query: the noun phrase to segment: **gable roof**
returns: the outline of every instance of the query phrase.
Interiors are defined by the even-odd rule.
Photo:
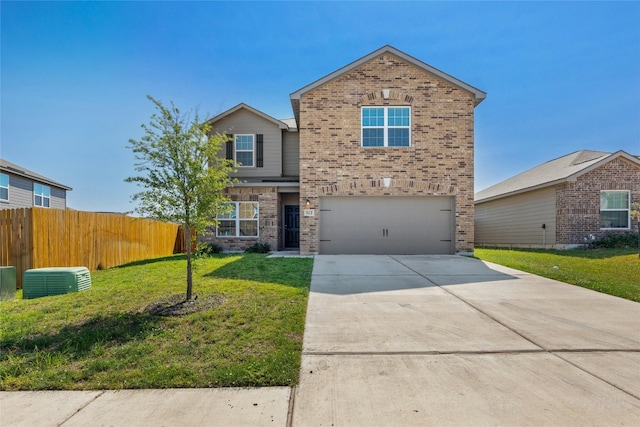
[[[209,123],[213,123],[222,119],[242,109],[244,109],[269,121],[276,125],[281,129],[289,130],[289,126],[284,122],[274,118],[261,111],[254,108],[244,103],[241,103],[228,110],[208,120]]]
[[[597,151],[581,150],[544,163],[485,189],[475,194],[475,203],[485,202],[516,194],[543,188],[561,183],[574,181],[580,176],[618,157],[622,157],[640,166],[640,158],[631,155],[623,151],[612,153]]]
[[[291,101],[296,117],[298,117],[298,106],[301,95],[310,91],[341,75],[345,74],[380,55],[386,53],[391,53],[397,56],[413,65],[439,77],[460,88],[471,93],[474,98],[474,104],[476,106],[486,98],[486,93],[458,79],[435,68],[393,47],[389,45],[386,45],[373,52],[331,73],[309,84],[290,94]]]
[[[0,171],[27,178],[34,181],[56,187],[67,191],[72,190],[72,188],[52,180],[42,175],[36,173],[20,166],[0,158]]]

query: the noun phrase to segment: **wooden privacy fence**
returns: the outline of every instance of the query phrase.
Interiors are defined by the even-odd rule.
[[[22,276],[24,271],[31,268],[69,266],[84,266],[91,270],[104,269],[140,260],[183,252],[184,244],[180,225],[116,214],[97,213],[69,210],[38,208],[0,210],[0,266],[15,266],[18,288],[22,286]]]

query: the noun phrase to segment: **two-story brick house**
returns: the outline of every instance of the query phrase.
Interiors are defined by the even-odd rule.
[[[213,239],[228,250],[240,250],[258,241],[270,243],[273,249],[299,248],[301,253],[434,254],[469,253],[474,249],[474,109],[485,97],[485,93],[390,46],[386,46],[290,94],[295,119],[278,120],[243,103],[213,118],[211,122],[215,131],[229,133],[231,140],[222,154],[239,162],[237,177],[241,182],[228,190],[235,207],[234,212],[223,217]]]

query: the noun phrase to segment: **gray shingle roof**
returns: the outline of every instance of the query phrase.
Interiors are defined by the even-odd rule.
[[[587,150],[581,150],[544,163],[489,187],[475,194],[475,203],[483,202],[553,185],[559,183],[573,180],[579,176],[617,157],[622,156],[640,165],[640,159],[622,151],[613,153]]]
[[[288,128],[287,124],[259,110],[244,103],[240,103],[226,111],[221,113],[214,117],[208,120],[209,123],[214,123],[231,114],[241,109],[245,109],[275,124],[281,129],[286,129]]]
[[[395,48],[389,45],[386,45],[367,55],[327,75],[313,82],[294,92],[290,96],[291,99],[300,99],[301,95],[335,78],[352,70],[378,56],[387,52],[391,53],[420,68],[421,68],[471,93],[474,97],[475,106],[486,98],[486,93],[458,79],[435,68]]]
[[[485,92],[470,85],[419,60],[389,45],[386,45],[373,52],[321,78],[305,86],[290,94],[290,98],[296,121],[299,121],[299,105],[301,96],[306,93],[338,77],[387,52],[399,57],[413,65],[439,77],[460,88],[467,91],[472,94],[475,107],[487,97]]]
[[[15,164],[7,161],[3,159],[0,159],[0,171],[17,175],[28,178],[35,181],[59,188],[66,190],[72,190],[72,188],[29,170],[25,168]]]

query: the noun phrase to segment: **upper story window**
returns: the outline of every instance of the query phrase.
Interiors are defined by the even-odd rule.
[[[34,206],[50,207],[50,187],[36,183],[34,183]]]
[[[0,173],[0,201],[8,201],[9,199],[9,176],[5,174]]]
[[[239,167],[254,167],[254,135],[250,134],[240,134],[235,136],[235,160]]]
[[[630,229],[630,192],[625,190],[616,190],[614,191],[601,191],[600,196],[600,225],[601,229]]]
[[[230,202],[232,209],[229,213],[217,215],[218,225],[216,232],[216,237],[258,237],[259,203],[255,202]]]
[[[228,134],[229,138],[226,143],[226,159],[234,161],[238,167],[251,167],[262,168],[264,165],[264,134],[237,134],[239,135]]]
[[[362,139],[362,147],[407,147],[411,145],[410,140],[410,107],[361,107]]]

